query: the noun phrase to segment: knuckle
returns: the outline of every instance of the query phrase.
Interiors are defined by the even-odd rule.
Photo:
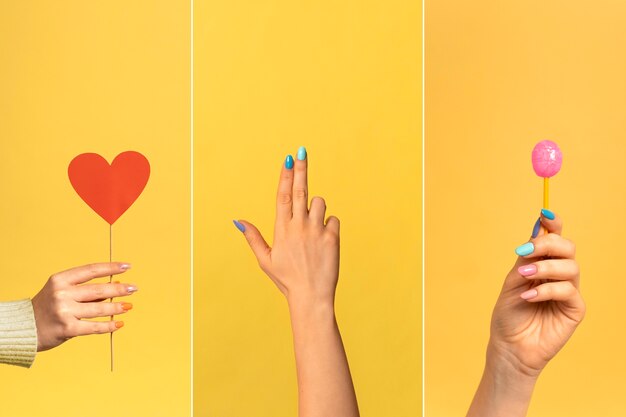
[[[546,240],[548,244],[552,245],[558,242],[561,238],[560,236],[555,233],[549,233]]]
[[[334,231],[328,229],[324,235],[324,239],[327,244],[333,245],[337,245],[339,242],[339,234]]]
[[[98,303],[93,306],[92,312],[93,316],[97,317],[101,317],[109,314],[107,314],[107,313],[105,304],[101,303]]]
[[[552,276],[554,273],[554,267],[551,261],[544,261],[546,262],[542,262],[536,263],[537,269],[537,274],[542,274],[542,276]]]
[[[573,241],[569,240],[567,240],[567,241],[569,245],[569,251],[571,254],[572,258],[574,258],[576,254],[576,245]]]
[[[105,285],[107,284],[96,284],[98,285],[94,285],[94,286],[92,289],[95,296],[100,297],[105,294]]]
[[[292,200],[292,195],[289,193],[282,192],[278,194],[278,202],[281,204],[291,204]]]
[[[99,269],[99,265],[95,263],[90,263],[92,264],[88,264],[85,269],[86,269],[87,273],[91,275],[95,275],[97,274]]]
[[[89,326],[91,327],[91,332],[94,334],[101,334],[107,332],[106,328],[109,327],[108,323],[104,322],[91,322],[93,323]]]
[[[67,297],[67,292],[64,290],[56,290],[52,292],[52,298],[54,303],[57,304],[62,303]]]
[[[545,286],[541,287],[543,288],[538,287],[536,288],[538,292],[538,294],[544,297],[544,298],[548,298],[548,299],[553,297],[554,293],[553,287],[549,285]]]
[[[311,204],[316,204],[325,207],[326,205],[325,199],[319,196],[312,197]]]
[[[58,302],[56,305],[56,309],[57,315],[60,317],[64,317],[69,316],[73,313],[70,307],[67,303],[63,302]]]
[[[293,191],[294,197],[295,198],[303,199],[307,197],[307,190],[304,188],[300,187],[296,187]]]
[[[53,290],[60,288],[62,283],[62,279],[60,275],[58,274],[54,274],[50,276],[48,282],[49,280],[50,285]]]
[[[72,338],[72,337],[76,336],[76,329],[73,323],[67,321],[63,321],[61,325],[60,332],[62,337],[66,339]]]

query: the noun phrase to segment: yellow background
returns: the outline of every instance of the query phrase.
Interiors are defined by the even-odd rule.
[[[415,416],[421,408],[421,276],[421,180],[419,164],[421,157],[421,19],[419,2],[395,1],[233,1],[195,1],[195,287],[195,415],[199,417],[295,416],[297,395],[294,360],[287,305],[279,291],[259,269],[245,241],[231,221],[240,217],[254,222],[271,243],[277,180],[284,157],[304,144],[310,153],[310,194],[324,196],[330,212],[342,220],[341,270],[336,303],[337,313],[363,416]]]
[[[563,351],[548,365],[537,385],[528,416],[613,417],[626,415],[623,391],[626,371],[623,302],[626,285],[619,262],[624,256],[626,188],[626,76],[626,3],[619,1],[579,2],[534,0],[522,2],[437,0],[426,2],[426,226],[426,363],[426,416],[435,417],[465,414],[482,373],[491,312],[504,278],[515,259],[514,248],[528,239],[542,204],[542,180],[535,176],[529,157],[536,142],[547,138],[558,142],[564,154],[563,169],[551,182],[551,206],[565,221],[564,235],[576,242],[582,273],[582,291],[588,305],[587,317]]]
[[[0,221],[2,262],[0,266],[0,299],[7,300],[34,296],[53,272],[91,262],[108,261],[108,224],[87,207],[75,193],[66,175],[70,159],[82,152],[98,152],[110,161],[120,152],[131,149],[144,153],[152,164],[152,175],[144,192],[137,201],[113,226],[113,258],[133,263],[133,268],[122,279],[137,284],[140,290],[130,298],[136,308],[122,317],[127,325],[116,334],[116,371],[109,372],[108,335],[85,337],[71,340],[56,349],[38,354],[32,369],[0,366],[0,414],[8,416],[181,416],[190,414],[190,254],[189,122],[190,112],[189,77],[190,11],[186,2],[118,1],[97,2],[65,1],[5,1],[0,4],[0,170],[1,184]]]

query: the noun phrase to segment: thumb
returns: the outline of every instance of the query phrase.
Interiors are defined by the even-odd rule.
[[[244,220],[236,221],[232,221],[238,229],[243,233],[260,266],[264,268],[269,264],[271,249],[258,229],[252,224]]]

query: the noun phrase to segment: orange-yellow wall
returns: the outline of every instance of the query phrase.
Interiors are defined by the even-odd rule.
[[[374,2],[361,0],[300,2],[282,0],[222,2],[195,0],[195,292],[195,416],[295,416],[297,395],[295,369],[287,306],[281,294],[258,267],[243,237],[231,223],[234,218],[253,220],[271,242],[276,187],[282,161],[302,144],[309,150],[310,194],[325,196],[329,212],[341,218],[341,271],[336,303],[338,318],[363,416],[415,416],[421,408],[420,278],[421,264],[421,170],[421,12],[418,2],[398,1]]]
[[[431,417],[465,415],[482,371],[491,311],[504,278],[515,259],[514,248],[528,239],[542,204],[542,180],[534,175],[529,157],[536,141],[549,138],[560,144],[564,155],[563,169],[551,182],[551,208],[562,216],[565,223],[564,235],[577,243],[582,293],[588,304],[588,316],[563,351],[548,366],[538,382],[528,416],[615,417],[626,415],[626,403],[623,399],[626,339],[623,330],[626,324],[621,308],[626,287],[620,265],[624,250],[626,190],[626,112],[626,4],[619,1],[576,2],[531,0],[522,2],[437,0],[426,2],[426,152],[426,285],[426,416]]]
[[[0,366],[0,414],[13,417],[53,416],[73,417],[123,415],[172,417],[190,415],[191,373],[190,340],[190,156],[189,125],[190,114],[189,75],[190,11],[187,2],[117,1],[100,2],[23,0],[0,3],[0,216],[0,301],[34,296],[51,274],[76,265],[109,260],[108,224],[87,207],[73,190],[67,177],[67,167],[72,158],[82,152],[98,152],[110,161],[119,153],[130,149],[140,151],[150,160],[153,175],[140,199],[113,225],[113,258],[133,263],[133,268],[122,277],[138,285],[140,292],[130,297],[135,309],[123,316],[126,326],[115,334],[116,372],[109,372],[108,335],[84,337],[68,341],[56,349],[38,354],[32,369]]]

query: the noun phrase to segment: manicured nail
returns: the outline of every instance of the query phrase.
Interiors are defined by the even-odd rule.
[[[538,293],[539,292],[535,289],[531,289],[527,291],[526,291],[521,294],[520,295],[521,298],[525,300],[529,300],[534,298],[537,297]]]
[[[554,220],[555,218],[555,214],[551,211],[547,209],[543,208],[541,211],[542,215],[549,220]]]
[[[118,329],[123,327],[124,326],[124,322],[122,321],[116,321],[115,323],[115,327]]]
[[[135,292],[138,291],[138,288],[134,285],[128,285],[127,287],[127,291],[130,295],[131,294]]]
[[[122,307],[123,311],[127,311],[132,309],[133,307],[132,303],[128,303],[124,302],[123,304],[122,302]]]
[[[519,256],[526,256],[533,253],[534,251],[534,245],[532,242],[528,242],[518,246],[515,250],[516,254]]]
[[[535,238],[537,237],[541,227],[541,223],[540,218],[538,218],[534,225],[531,236],[531,238]]]
[[[132,267],[131,264],[125,263],[121,265],[120,264],[120,269],[124,271],[130,269]]]
[[[292,156],[290,155],[289,154],[286,158],[285,163],[285,167],[288,169],[292,169],[294,165],[294,160]]]
[[[235,220],[233,220],[233,222],[236,227],[240,232],[244,233],[246,229],[245,230],[245,226],[241,223]]]
[[[522,276],[527,277],[533,275],[537,272],[537,268],[535,264],[531,264],[527,265],[519,266],[518,271]]]
[[[298,150],[297,155],[297,159],[303,161],[301,160],[305,160],[307,155],[306,148],[303,146],[301,146]]]

